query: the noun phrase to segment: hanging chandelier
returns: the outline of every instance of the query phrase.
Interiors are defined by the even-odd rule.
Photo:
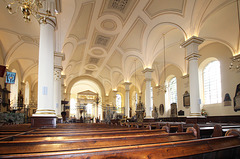
[[[132,98],[132,99],[137,106],[137,102],[138,103],[136,96],[137,98],[137,80],[136,82],[137,78],[137,59],[138,58],[134,59],[135,67],[135,72],[134,79],[135,85],[134,90],[135,88],[135,93],[133,97]]]
[[[31,20],[30,16],[32,15],[33,16],[39,21],[43,21],[43,23],[46,19],[46,17],[51,17],[55,18],[54,14],[58,14],[60,9],[60,0],[53,1],[51,0],[41,0],[43,1],[37,0],[3,0],[6,4],[6,9],[8,10],[9,14],[13,14],[17,13],[19,9],[20,9],[23,15],[23,18],[25,22],[30,22]]]
[[[163,42],[163,51],[164,55],[163,62],[163,69],[164,83],[163,84],[158,86],[160,90],[164,92],[165,94],[167,92],[166,79],[166,50],[165,46],[166,48],[165,43],[165,34],[162,34]]]

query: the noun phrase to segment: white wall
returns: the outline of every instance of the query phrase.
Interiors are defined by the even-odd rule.
[[[224,103],[206,105],[202,102],[201,107],[205,109],[209,116],[214,116],[235,115],[240,115],[240,111],[236,112],[234,111],[233,106],[233,98],[235,94],[237,84],[239,84],[240,82],[240,72],[237,72],[233,70],[229,70],[229,66],[231,62],[230,58],[232,57],[232,54],[230,50],[225,46],[219,43],[213,43],[208,45],[201,49],[199,53],[201,56],[199,60],[199,64],[201,67],[202,62],[203,62],[207,59],[213,57],[217,58],[220,62],[221,72],[222,93],[222,100],[224,100],[225,94],[229,93],[232,100],[232,106],[224,106]]]

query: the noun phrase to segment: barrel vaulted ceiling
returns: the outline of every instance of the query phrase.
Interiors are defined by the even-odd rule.
[[[180,48],[180,44],[187,39],[194,35],[204,38],[205,42],[201,45],[200,49],[205,46],[213,42],[219,42],[227,46],[232,51],[233,55],[238,54],[239,50],[239,28],[236,3],[236,0],[62,0],[62,12],[57,16],[58,22],[58,26],[56,29],[56,51],[62,51],[65,55],[65,61],[63,61],[63,72],[66,76],[65,83],[67,85],[75,78],[81,76],[90,76],[99,80],[103,85],[107,95],[112,89],[116,89],[125,81],[129,81],[135,84],[140,91],[144,80],[144,75],[141,71],[145,68],[153,68],[153,80],[157,86],[163,76],[164,56],[164,49],[163,40],[165,37],[165,54],[166,66],[174,65],[181,71],[183,76],[188,73],[188,63],[184,58],[186,54],[185,49]],[[3,64],[10,66],[17,62],[20,68],[22,81],[30,79],[33,83],[37,81],[38,46],[39,36],[39,25],[37,21],[32,18],[31,23],[25,23],[20,14],[10,15],[5,8],[4,2],[0,0],[0,44]]]

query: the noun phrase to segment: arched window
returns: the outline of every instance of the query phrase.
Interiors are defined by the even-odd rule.
[[[11,71],[16,73],[15,82],[14,84],[10,84],[10,92],[11,90],[10,97],[10,105],[12,108],[13,109],[17,109],[18,94],[18,77],[15,69],[14,69]]]
[[[176,103],[177,105],[177,80],[175,76],[171,75],[170,76],[166,78],[166,82],[165,84],[166,88],[165,99],[165,111],[167,114],[166,113],[167,117],[169,115],[170,117],[170,107],[171,109],[170,105],[173,103]]]
[[[24,102],[25,100],[25,105],[29,105],[29,84],[30,83],[26,82],[25,87],[25,99]]]
[[[169,82],[168,87],[169,85],[169,96],[170,104],[173,103],[177,103],[177,82],[176,77],[173,77]]]
[[[221,87],[221,81],[220,66],[220,62],[218,61],[213,61],[209,63],[208,63],[203,70],[203,85],[204,99],[204,103],[207,104],[221,103],[222,101],[221,92],[222,94]]]
[[[116,94],[116,101],[117,113],[121,113],[121,106],[122,108],[121,103],[122,105],[121,95],[120,94]]]

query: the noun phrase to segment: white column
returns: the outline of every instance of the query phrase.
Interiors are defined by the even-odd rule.
[[[53,80],[54,80],[53,76],[54,64],[54,47],[55,37],[54,33],[55,25],[54,21],[48,18],[47,17],[45,22],[40,23],[40,34],[39,51],[39,55],[38,76],[38,105],[37,112],[32,116],[45,116],[54,117],[56,116],[55,112],[54,108],[55,109],[53,101],[53,96],[54,84]]]
[[[147,68],[143,70],[143,72],[145,75],[146,86],[145,93],[145,98],[146,118],[152,118],[151,102],[151,85],[152,77],[151,75],[154,70],[149,68]]]
[[[61,73],[62,69],[58,67],[54,67],[54,101],[55,111],[58,118],[62,117],[61,116]]]
[[[61,88],[62,88],[61,84],[62,82],[61,77],[62,77],[61,73],[62,69],[62,62],[65,58],[65,55],[62,53],[55,53],[54,56],[54,99],[55,111],[58,118],[61,118],[61,110],[62,112],[61,103],[61,99],[62,93]]]
[[[182,44],[180,45],[185,48],[186,48],[187,52],[187,56],[186,59],[189,60],[189,74],[190,92],[190,116],[201,116],[200,105],[199,86],[198,67],[198,59],[200,56],[198,53],[198,47],[204,40],[204,39],[197,37],[193,36]]]
[[[129,94],[131,82],[124,82],[125,88],[125,116],[130,117],[129,114],[130,116],[129,111]]]

